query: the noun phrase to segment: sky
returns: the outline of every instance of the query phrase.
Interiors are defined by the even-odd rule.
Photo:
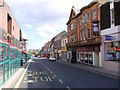
[[[9,6],[14,16],[22,31],[23,37],[24,38],[28,39],[28,49],[41,49],[44,45],[47,42],[51,40],[51,39],[62,31],[64,30],[67,31],[67,27],[66,24],[69,18],[72,6],[74,6],[79,10],[84,6],[88,5],[92,0],[5,0]]]

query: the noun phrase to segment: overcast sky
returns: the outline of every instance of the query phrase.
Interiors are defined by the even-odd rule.
[[[28,39],[29,40],[28,49],[41,49],[44,44],[48,41],[49,41],[56,35],[62,31],[64,30],[68,31],[67,30],[66,22],[68,21],[71,9],[71,8],[73,5],[78,9],[82,8],[84,6],[89,4],[92,0],[5,0],[9,6],[13,14],[17,21],[20,26],[23,33],[23,37]]]

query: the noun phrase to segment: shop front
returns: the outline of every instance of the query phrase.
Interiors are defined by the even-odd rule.
[[[100,46],[87,46],[85,47],[78,47],[77,50],[77,62],[78,62],[86,64],[95,66],[99,66],[99,64],[100,60],[99,62],[100,57],[99,59],[100,55]]]
[[[93,65],[93,48],[87,47],[89,48],[83,47],[81,47],[77,49],[77,61],[82,63],[89,64]]]
[[[58,58],[58,49],[55,48],[54,50],[54,54],[56,55],[54,55],[57,60]]]
[[[105,35],[103,36],[102,47],[102,58],[101,56],[102,60],[103,68],[108,69],[106,70],[118,71],[118,66],[120,59],[120,38],[119,37],[120,33],[115,33],[117,34]]]
[[[105,45],[105,60],[108,61],[120,61],[120,41],[116,41],[112,42],[107,42],[103,45]]]
[[[62,47],[61,50],[61,60],[66,61],[67,61],[67,47]]]

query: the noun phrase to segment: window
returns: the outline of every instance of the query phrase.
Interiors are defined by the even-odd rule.
[[[86,40],[86,30],[84,30],[83,33],[84,34],[83,39]]]
[[[85,23],[85,18],[83,14],[82,22]]]
[[[77,41],[75,39],[75,35],[73,34],[72,33],[71,40],[73,42]]]
[[[65,43],[66,45],[66,41],[65,39]]]
[[[80,18],[80,26],[82,26],[82,18]]]
[[[82,42],[82,30],[80,30],[80,39]]]
[[[14,30],[14,25],[13,27],[13,32]]]
[[[86,15],[87,22],[91,21],[90,20],[90,15],[89,11]]]
[[[76,24],[75,23],[75,22],[71,24],[71,30],[75,29]]]
[[[84,15],[84,23],[86,23],[87,22],[86,15]]]
[[[72,22],[71,27],[71,29],[72,31],[74,26]]]
[[[96,16],[97,12],[96,14],[96,9],[94,9],[93,12],[93,20],[96,20],[97,18],[97,14]]]
[[[88,29],[87,32],[88,33],[87,38],[90,39],[90,29]]]

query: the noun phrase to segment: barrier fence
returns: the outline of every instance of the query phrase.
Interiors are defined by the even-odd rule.
[[[15,72],[21,67],[22,59],[23,59],[26,61],[22,64],[24,64],[30,59],[30,55],[26,53],[25,55],[24,53],[24,58],[22,52],[23,51],[21,51],[16,48],[12,48],[7,44],[0,44],[0,86],[2,86]]]

